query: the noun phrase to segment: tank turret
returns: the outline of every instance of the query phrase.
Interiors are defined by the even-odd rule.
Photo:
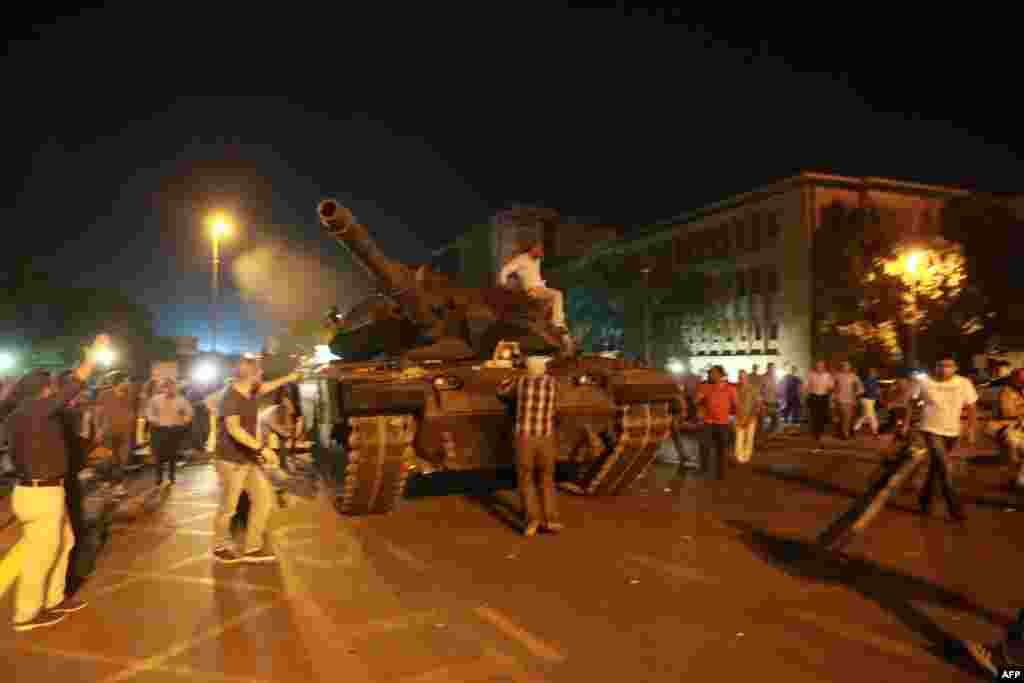
[[[356,222],[351,212],[334,199],[320,201],[318,213],[321,223],[329,235],[343,245],[379,286],[379,297],[394,303],[392,307],[377,301],[360,304],[354,308],[366,315],[329,316],[338,321],[339,332],[330,345],[332,352],[348,361],[365,361],[380,357],[399,357],[411,360],[455,361],[470,358],[489,359],[500,342],[516,342],[524,352],[564,356],[571,350],[550,324],[544,306],[522,293],[496,287],[480,289],[459,287],[444,275],[432,271],[425,266],[414,268],[388,258],[371,237],[366,227]]]

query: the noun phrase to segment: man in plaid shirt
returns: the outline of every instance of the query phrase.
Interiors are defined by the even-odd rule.
[[[547,358],[534,356],[527,359],[527,376],[507,378],[499,387],[499,396],[516,396],[516,442],[519,491],[526,520],[525,536],[534,536],[541,526],[549,532],[557,533],[564,527],[558,520],[554,483],[557,443],[554,428],[557,397],[557,385],[555,379],[545,373]],[[536,479],[538,474],[541,482],[539,503]]]

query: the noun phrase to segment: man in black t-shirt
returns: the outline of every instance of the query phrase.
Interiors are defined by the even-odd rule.
[[[274,451],[266,448],[259,437],[258,421],[262,396],[285,384],[297,381],[300,377],[297,372],[267,384],[261,384],[263,371],[260,359],[247,357],[240,362],[237,380],[226,390],[220,407],[218,423],[218,442],[216,466],[221,483],[225,490],[215,522],[215,537],[214,556],[220,562],[230,564],[242,562],[257,563],[275,561],[276,557],[264,541],[264,532],[274,504],[273,487],[260,466],[265,463],[274,463],[277,457]],[[244,490],[248,494],[250,505],[244,551],[240,556],[232,547],[231,520],[237,510],[239,498]]]

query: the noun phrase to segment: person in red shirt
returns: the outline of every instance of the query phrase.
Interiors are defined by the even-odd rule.
[[[721,365],[716,365],[709,372],[709,382],[699,385],[695,402],[699,416],[704,424],[702,436],[702,461],[704,473],[715,479],[723,480],[725,462],[731,439],[730,415],[735,413],[737,408],[737,394],[735,386],[725,381],[725,372]]]

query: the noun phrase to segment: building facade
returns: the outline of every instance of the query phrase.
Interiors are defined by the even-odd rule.
[[[829,305],[815,289],[814,239],[818,230],[834,213],[859,208],[873,208],[885,229],[901,233],[928,232],[948,200],[968,194],[963,190],[874,178],[856,178],[804,173],[670,219],[610,247],[600,245],[550,275],[555,285],[568,290],[572,285],[571,272],[580,272],[580,262],[602,258],[602,252],[616,251],[625,269],[637,273],[633,301],[627,308],[625,352],[640,358],[652,347],[661,351],[650,354],[655,364],[677,359],[697,372],[715,363],[724,366],[733,379],[738,370],[773,362],[780,368],[796,365],[802,373],[810,366],[816,353],[816,319]],[[677,316],[678,324],[663,324],[678,313],[669,301],[652,306],[644,290],[682,279],[701,289],[703,305],[715,315]]]

